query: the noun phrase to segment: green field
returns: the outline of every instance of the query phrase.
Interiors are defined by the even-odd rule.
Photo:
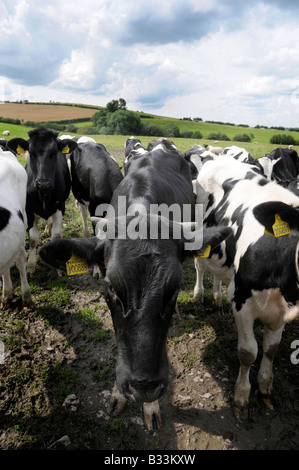
[[[272,129],[268,129],[223,125],[212,123],[189,121],[172,118],[157,116],[151,118],[142,118],[143,124],[149,124],[156,125],[162,128],[168,124],[174,124],[178,126],[181,133],[185,131],[189,131],[193,132],[200,131],[202,135],[202,139],[171,138],[181,152],[184,152],[190,148],[196,143],[202,145],[209,144],[224,147],[235,145],[245,148],[248,151],[256,158],[263,156],[279,146],[276,144],[270,144],[271,137],[276,134],[285,134],[292,135],[296,141],[299,140],[299,133]],[[115,153],[119,156],[124,149],[124,143],[129,136],[117,135],[93,135],[89,134],[88,129],[92,127],[92,121],[87,121],[77,125],[78,129],[77,134],[69,133],[72,135],[89,135],[99,142],[106,146],[107,150],[113,155]],[[27,132],[33,128],[20,125],[16,125],[0,122],[0,137],[4,130],[10,130],[11,134],[9,138],[19,137],[28,138]],[[219,141],[217,143],[207,138],[211,133],[218,133],[225,134],[232,140],[228,141]],[[251,136],[251,142],[236,142],[233,140],[236,135],[245,133]],[[154,137],[144,136],[138,136],[145,148],[148,142]],[[299,145],[294,147],[298,151]],[[68,134],[68,131],[62,133]]]

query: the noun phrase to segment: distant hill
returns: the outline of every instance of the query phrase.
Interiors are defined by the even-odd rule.
[[[219,141],[219,145],[235,144],[248,147],[251,144],[269,144],[273,135],[282,134],[291,135],[295,141],[295,145],[299,145],[299,134],[298,129],[291,131],[281,128],[265,128],[261,126],[252,127],[243,124],[237,125],[230,123],[220,123],[217,121],[202,121],[197,119],[185,118],[180,119],[150,114],[138,111],[133,111],[140,116],[142,123],[160,128],[171,125],[177,126],[182,137],[188,138],[188,135],[182,135],[186,133],[194,134],[200,132],[201,136],[200,141],[204,143]],[[39,103],[23,102],[21,103],[0,103],[0,122],[10,124],[20,124],[30,127],[34,127],[40,123],[46,124],[55,122],[60,124],[70,122],[81,123],[77,131],[81,133],[89,134],[89,128],[92,134],[93,124],[91,118],[97,112],[104,107],[81,104],[65,103]],[[248,140],[240,140],[239,137],[245,135]],[[159,137],[159,133],[155,136]]]

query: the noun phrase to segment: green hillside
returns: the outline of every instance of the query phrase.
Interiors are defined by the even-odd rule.
[[[219,124],[215,122],[208,122],[180,119],[136,112],[140,117],[143,124],[148,125],[156,126],[162,129],[166,126],[171,124],[177,126],[181,135],[185,132],[200,132],[202,136],[200,139],[193,137],[189,138],[175,137],[169,137],[177,146],[180,151],[184,152],[196,143],[202,145],[207,144],[224,147],[235,145],[245,148],[256,158],[263,156],[279,146],[287,146],[285,145],[270,144],[270,140],[273,135],[281,134],[292,136],[296,142],[295,149],[299,152],[299,132],[265,128],[258,128],[246,126],[223,124]],[[77,131],[76,135],[91,135],[96,141],[104,144],[107,148],[116,149],[118,154],[123,150],[125,140],[131,136],[103,135],[92,135],[92,130],[93,124],[92,120],[87,120],[76,124]],[[17,125],[0,121],[0,138],[4,130],[10,130],[10,138],[19,137],[27,138],[27,131],[33,128],[22,125]],[[160,137],[160,134],[155,136],[138,136],[145,147],[153,137]],[[250,138],[250,142],[235,141],[235,137],[241,134],[247,134]],[[211,134],[221,134],[226,136],[230,140],[210,139]],[[64,131],[60,133],[75,134],[67,131]]]

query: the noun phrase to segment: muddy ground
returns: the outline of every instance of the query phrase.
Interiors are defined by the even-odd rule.
[[[38,263],[36,272],[30,280],[34,305],[31,310],[22,310],[18,274],[12,269],[15,296],[10,309],[0,309],[0,385],[0,450],[151,450],[293,450],[299,448],[299,366],[291,362],[292,342],[299,339],[299,321],[287,325],[274,364],[274,410],[265,407],[257,391],[257,377],[262,345],[262,326],[258,323],[254,326],[260,352],[251,370],[251,385],[249,421],[237,421],[232,412],[232,399],[239,366],[237,355],[237,334],[229,303],[223,290],[224,307],[220,313],[211,300],[211,277],[206,274],[205,283],[206,290],[204,306],[195,305],[193,299],[195,272],[192,259],[184,263],[183,286],[178,298],[179,314],[174,314],[168,336],[167,347],[170,367],[168,391],[160,400],[162,427],[151,432],[144,428],[141,406],[130,403],[121,416],[108,416],[108,405],[115,378],[114,370],[117,348],[110,313],[101,292],[101,281],[93,278],[92,273],[59,278],[55,270]],[[82,236],[82,223],[71,195],[63,222],[63,237]],[[4,343],[5,351],[1,362],[1,347]],[[40,243],[48,241],[46,233]]]
[[[263,405],[257,392],[256,378],[258,367],[254,365],[251,372],[252,387],[249,422],[238,422],[232,414],[232,400],[234,384],[239,369],[236,349],[237,335],[229,304],[225,304],[224,312],[216,311],[208,295],[203,309],[192,302],[182,300],[179,304],[180,313],[174,315],[168,338],[167,348],[170,366],[170,378],[168,391],[160,401],[163,424],[160,430],[148,431],[144,429],[141,406],[131,403],[122,415],[115,417],[107,415],[108,403],[114,381],[114,368],[117,349],[109,311],[99,289],[100,282],[92,277],[91,273],[57,280],[55,271],[41,265],[31,283],[35,286],[33,310],[23,311],[18,291],[10,310],[1,310],[0,323],[0,337],[5,345],[5,361],[0,367],[0,449],[137,450],[190,450],[295,449],[299,447],[298,413],[299,409],[299,367],[290,362],[291,342],[299,337],[298,321],[287,325],[281,346],[275,362],[275,409],[271,411]],[[261,347],[262,327],[256,324],[256,336]],[[192,273],[193,267],[190,261],[187,269]],[[209,279],[205,282],[209,289]]]

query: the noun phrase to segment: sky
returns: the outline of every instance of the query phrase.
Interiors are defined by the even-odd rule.
[[[177,118],[190,117],[238,124],[299,127],[299,0],[165,0],[42,0],[0,0],[0,101],[16,101],[20,100],[69,102],[104,106],[113,99],[125,98],[128,109]]]

